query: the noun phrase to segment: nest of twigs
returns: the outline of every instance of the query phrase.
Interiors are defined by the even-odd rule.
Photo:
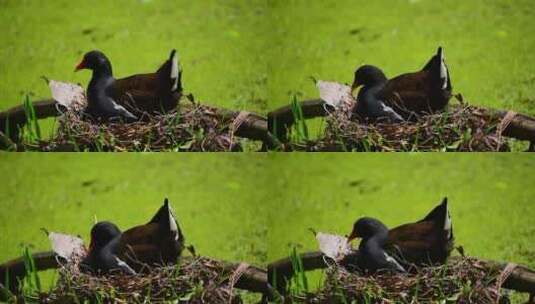
[[[379,122],[373,123],[356,119],[345,113],[333,112],[327,119],[327,124],[324,137],[316,141],[297,144],[292,148],[299,150],[330,151],[506,151],[510,150],[506,138],[501,135],[498,127],[502,119],[491,114],[488,110],[464,104],[452,106],[445,112],[418,117],[417,121],[409,121],[401,123],[383,123]]]
[[[195,152],[206,151],[237,151],[241,150],[239,139],[233,136],[233,125],[234,119],[221,115],[215,108],[198,104],[192,104],[174,111],[163,114],[153,115],[144,112],[139,121],[131,123],[125,123],[121,121],[109,121],[105,122],[97,121],[80,111],[67,111],[59,119],[59,125],[55,136],[48,142],[40,144],[39,150],[59,150],[63,148],[71,150],[87,151],[191,151]]]
[[[83,303],[87,301],[91,303],[160,303],[166,301],[177,301],[174,303],[242,303],[241,299],[231,285],[233,274],[224,268],[222,263],[202,256],[183,260],[176,266],[155,267],[135,276],[120,274],[102,275],[98,276],[80,271],[77,263],[70,263],[59,269],[59,279],[57,284],[49,293],[41,294],[38,300],[42,303]]]
[[[507,302],[507,297],[502,295],[500,287],[507,274],[507,270],[503,271],[491,269],[476,259],[468,258],[461,258],[442,266],[424,267],[415,269],[409,274],[395,274],[388,272],[366,275],[348,271],[341,267],[334,266],[328,269],[326,278],[323,288],[314,294],[294,295],[292,301],[306,303],[475,303],[486,304]]]

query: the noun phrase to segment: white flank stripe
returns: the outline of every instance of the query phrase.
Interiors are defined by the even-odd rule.
[[[403,120],[403,118],[396,112],[390,107],[385,105],[382,101],[381,104],[383,111],[390,113],[398,119],[401,120]]]
[[[136,272],[126,263],[117,257],[115,257],[116,261],[120,267],[121,267],[125,270],[129,272],[129,274],[136,274]]]
[[[385,252],[384,251],[384,255],[387,261],[388,262],[392,264],[399,270],[403,272],[405,272],[405,270],[394,258],[390,256]]]

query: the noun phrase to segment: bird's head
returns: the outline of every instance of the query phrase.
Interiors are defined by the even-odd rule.
[[[94,51],[87,52],[84,56],[80,63],[75,67],[75,72],[83,69],[87,69],[95,71],[104,70],[109,70],[111,74],[111,64],[108,58],[102,52],[97,50],[92,50]]]
[[[357,238],[367,239],[380,233],[388,233],[388,229],[383,223],[376,219],[368,217],[362,217],[355,222],[352,230],[347,240],[349,242]]]
[[[363,65],[356,70],[354,74],[354,79],[353,83],[351,87],[351,93],[361,85],[368,86],[372,86],[377,84],[386,82],[388,80],[382,70],[375,66],[371,65]]]
[[[91,239],[89,249],[90,253],[93,250],[98,249],[103,247],[116,237],[122,234],[121,233],[120,229],[114,224],[110,222],[104,221],[96,224],[92,227],[91,232]]]

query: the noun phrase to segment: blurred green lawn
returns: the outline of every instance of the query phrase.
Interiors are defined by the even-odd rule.
[[[289,103],[291,94],[298,94],[303,98],[315,98],[319,95],[309,75],[320,79],[351,83],[355,68],[363,64],[373,64],[383,68],[387,76],[391,77],[406,72],[419,70],[436,51],[438,46],[444,46],[455,92],[463,94],[465,100],[477,105],[514,110],[535,115],[535,36],[532,32],[535,28],[535,0],[373,0],[326,0],[320,1],[290,0],[285,1],[269,1],[270,15],[274,24],[270,48],[269,99],[271,108]]]
[[[448,196],[456,244],[464,247],[466,254],[483,258],[524,264],[535,269],[535,228],[533,224],[535,216],[535,177],[533,173],[535,158],[527,154],[457,154],[453,155],[412,153],[398,154],[324,154],[272,154],[269,159],[272,193],[269,202],[268,260],[272,261],[288,256],[294,245],[300,252],[318,250],[317,243],[309,228],[319,231],[344,235],[349,234],[355,220],[363,216],[376,217],[390,227],[422,219],[444,196]],[[316,285],[321,275],[317,273],[312,276]]]
[[[269,25],[264,24],[267,6],[264,1],[254,0],[221,1],[213,0],[194,1],[178,0],[173,1],[155,0],[106,0],[102,1],[76,0],[39,1],[35,0],[2,0],[0,4],[0,79],[0,111],[19,104],[25,94],[31,94],[33,100],[51,97],[48,88],[41,76],[59,80],[77,82],[86,86],[91,76],[89,72],[74,73],[74,68],[85,52],[95,49],[101,49],[112,61],[115,76],[119,78],[133,74],[155,71],[168,57],[170,50],[174,48],[178,50],[184,70],[183,79],[185,90],[194,94],[196,99],[211,105],[263,113],[267,111],[266,96],[266,55],[262,51],[269,42],[264,38]],[[47,131],[53,127],[49,120],[44,126]]]
[[[27,246],[33,251],[51,250],[48,239],[41,229],[79,235],[88,243],[90,230],[96,219],[113,221],[123,230],[146,223],[162,204],[165,197],[169,198],[187,242],[195,247],[198,254],[228,261],[244,261],[251,264],[262,266],[267,263],[267,239],[266,205],[259,203],[265,201],[265,193],[257,186],[266,184],[264,175],[257,173],[265,170],[265,155],[211,154],[191,154],[178,157],[174,154],[20,154],[0,153],[0,263],[21,255],[23,248]],[[42,275],[45,286],[51,286],[55,276],[52,271]],[[244,295],[246,303],[257,303],[259,295]]]
[[[193,244],[199,254],[229,261],[243,261],[263,265],[266,261],[267,249],[265,240],[267,231],[265,217],[261,216],[264,206],[253,202],[261,200],[261,192],[252,191],[263,176],[252,179],[265,165],[262,155],[241,156],[229,155],[186,155],[179,158],[170,154],[140,154],[109,155],[101,154],[87,155],[63,154],[42,156],[34,154],[5,154],[0,154],[0,262],[19,256],[23,246],[31,246],[34,251],[50,249],[48,239],[40,229],[81,235],[87,242],[94,219],[114,221],[122,230],[147,222],[162,204],[165,197],[169,198],[188,243]]]
[[[535,2],[528,0],[459,0],[441,1],[419,0],[379,0],[371,2],[362,0],[287,1],[275,0],[191,1],[135,0],[101,1],[97,5],[88,0],[26,1],[5,0],[0,2],[0,25],[4,30],[0,40],[0,109],[20,103],[23,94],[30,93],[36,98],[47,98],[50,94],[40,76],[86,84],[91,76],[85,72],[74,74],[72,69],[86,51],[97,48],[103,50],[111,58],[117,77],[155,70],[173,47],[178,49],[185,69],[184,80],[186,89],[210,104],[263,112],[269,108],[288,103],[290,94],[298,92],[305,99],[319,95],[308,76],[350,82],[355,68],[363,63],[378,64],[390,76],[420,68],[435,51],[438,45],[444,46],[452,75],[455,91],[461,93],[472,103],[535,114],[535,72],[529,68],[535,64],[533,29],[535,22],[530,13],[535,10]]]
[[[24,94],[30,93],[34,100],[51,96],[41,76],[86,84],[90,77],[88,72],[73,73],[74,66],[86,51],[97,48],[103,50],[111,59],[117,77],[155,70],[168,55],[170,49],[177,48],[182,58],[185,88],[199,99],[209,104],[264,113],[273,108],[289,103],[291,95],[296,94],[301,98],[314,98],[319,95],[309,77],[350,83],[356,66],[366,63],[378,65],[390,76],[420,69],[441,44],[445,48],[455,91],[464,95],[465,99],[474,104],[535,114],[535,72],[531,67],[535,65],[535,40],[533,35],[535,2],[528,0],[450,0],[446,1],[416,0],[324,0],[320,1],[292,0],[238,0],[228,1],[214,0],[192,1],[137,0],[99,1],[98,5],[88,0],[66,1],[0,0],[0,25],[4,30],[0,38],[0,110],[20,103]],[[52,129],[49,121],[43,128]]]
[[[391,227],[420,219],[445,196],[449,197],[457,246],[462,244],[467,254],[484,258],[509,261],[535,267],[535,231],[532,224],[535,213],[532,202],[535,195],[533,170],[535,159],[528,154],[344,154],[216,154],[189,155],[159,154],[0,154],[0,261],[18,256],[25,245],[37,250],[48,250],[48,241],[40,228],[81,235],[86,241],[95,216],[100,220],[113,220],[123,229],[146,222],[160,205],[164,197],[169,197],[189,243],[193,244],[200,254],[222,259],[264,265],[268,262],[288,255],[294,245],[301,251],[317,250],[316,243],[308,228],[347,235],[355,219],[364,215],[377,217]]]

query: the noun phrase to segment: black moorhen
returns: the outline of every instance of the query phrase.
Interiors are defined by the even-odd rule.
[[[132,275],[137,273],[132,268],[119,257],[120,254],[118,245],[120,240],[121,233],[118,227],[114,224],[110,222],[104,221],[94,225],[91,231],[91,241],[87,257],[82,262],[82,267],[98,273],[108,273],[114,271],[116,271]]]
[[[454,243],[453,228],[452,222],[448,208],[448,203],[447,198],[444,198],[441,204],[437,206],[424,218],[418,222],[406,224],[394,228],[389,231],[389,237],[386,247],[392,249],[393,255],[396,251],[403,260],[419,265],[438,264],[444,264],[452,251]]]
[[[363,84],[363,88],[359,92],[357,98],[357,104],[354,112],[362,118],[367,118],[373,121],[380,121],[384,120],[388,122],[400,122],[404,120],[402,116],[396,112],[378,97],[381,93],[387,81],[387,79],[383,72],[377,67],[369,65],[364,65],[355,72],[355,81],[351,90]]]
[[[364,118],[375,120],[381,117],[385,117],[395,121],[399,115],[406,119],[415,119],[419,115],[440,111],[445,108],[452,94],[452,87],[449,72],[445,61],[443,48],[439,47],[437,52],[419,72],[403,74],[388,80],[384,74],[378,67],[367,65],[357,68],[352,86],[352,91],[363,84],[362,90],[367,94],[359,94],[355,113]],[[381,112],[386,106],[387,108]]]
[[[184,247],[184,237],[176,221],[175,217],[167,199],[165,199],[164,204],[147,224],[134,227],[122,233],[114,224],[107,222],[100,222],[93,227],[91,235],[91,243],[88,255],[82,264],[95,272],[107,273],[114,271],[120,271],[127,274],[133,274],[140,271],[147,265],[153,266],[171,264],[176,263],[181,254]]]
[[[363,238],[359,245],[357,265],[359,269],[374,273],[380,270],[392,270],[398,272],[406,272],[406,270],[392,257],[385,251],[384,247],[388,239],[388,229],[383,223],[376,219],[367,217],[363,217],[355,222],[352,233],[348,238],[348,242],[356,238]]]
[[[113,76],[111,64],[108,58],[101,51],[93,51],[86,53],[81,63],[76,67],[76,71],[83,69],[93,69],[93,76],[88,87],[88,112],[97,117],[107,118],[114,117],[124,117],[130,120],[136,119],[132,112],[141,114],[145,112],[151,113],[166,112],[176,108],[182,92],[181,76],[182,74],[176,50],[172,50],[168,59],[155,73],[139,74],[116,80]],[[116,105],[125,110],[119,109],[117,114]],[[110,113],[109,107],[113,108]]]
[[[110,61],[102,52],[94,50],[85,54],[83,59],[76,67],[75,72],[84,69],[91,69],[93,73],[91,80],[88,86],[87,93],[88,105],[85,111],[94,117],[108,119],[123,118],[130,122],[138,119],[138,118],[116,102],[113,91],[114,91],[115,78],[113,76],[112,67]]]
[[[436,207],[423,219],[417,222],[402,225],[388,231],[387,238],[382,247],[402,264],[428,265],[433,264],[444,264],[452,251],[454,242],[452,221],[448,209],[447,198],[444,198],[441,204]],[[354,239],[355,237],[363,234],[356,221],[348,240]]]

